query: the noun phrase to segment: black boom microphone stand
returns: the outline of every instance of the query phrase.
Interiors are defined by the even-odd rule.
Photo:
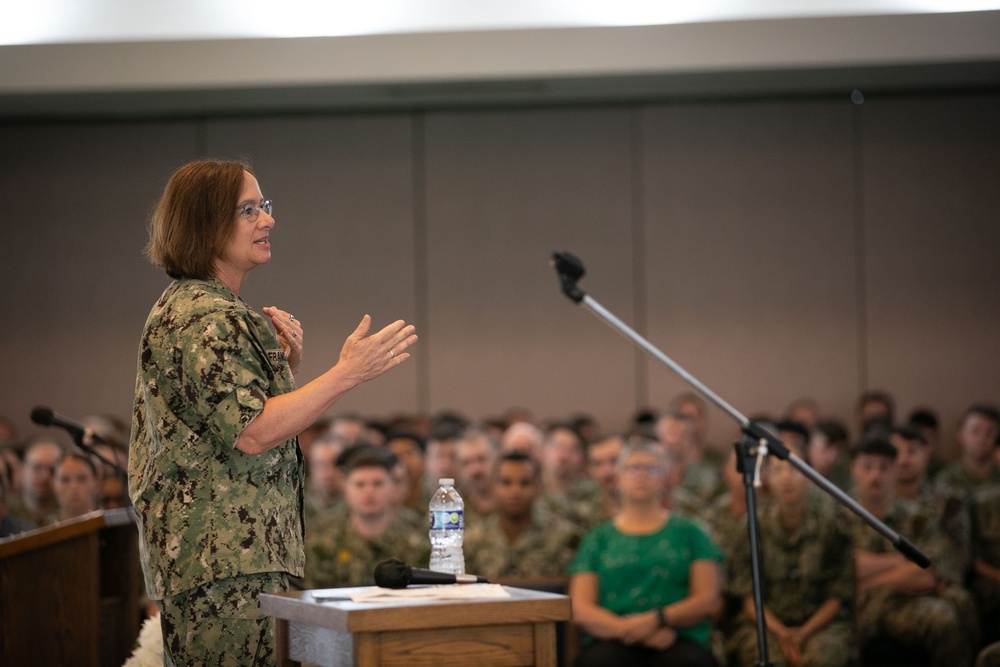
[[[811,467],[797,455],[787,449],[778,437],[760,424],[750,420],[585,293],[576,283],[586,273],[582,262],[570,253],[555,252],[551,264],[558,273],[563,292],[573,301],[584,306],[639,347],[664,364],[726,413],[739,424],[742,436],[735,446],[743,475],[746,494],[752,577],[760,667],[769,667],[760,565],[761,559],[754,487],[759,485],[759,472],[766,457],[772,455],[788,462],[827,493],[860,517],[875,530],[887,538],[899,552],[924,569],[930,565],[929,557],[889,527]]]

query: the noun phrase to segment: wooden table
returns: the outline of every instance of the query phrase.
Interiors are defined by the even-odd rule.
[[[387,602],[350,602],[349,595],[370,587],[302,591],[261,595],[261,611],[276,618],[278,666],[285,667],[307,662],[326,667],[411,666],[427,665],[524,666],[555,667],[556,661],[555,622],[570,619],[569,598],[564,595],[507,587],[510,598],[463,600],[395,600]],[[346,599],[319,602],[315,597],[340,596]]]

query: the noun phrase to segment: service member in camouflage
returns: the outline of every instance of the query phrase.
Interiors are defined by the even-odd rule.
[[[50,436],[36,436],[28,441],[25,451],[21,494],[9,496],[11,514],[40,527],[52,524],[58,521],[58,505],[54,492],[53,484],[56,465],[66,449]]]
[[[975,490],[984,486],[1000,484],[1000,469],[996,462],[995,453],[997,440],[1000,433],[1000,412],[995,406],[984,404],[976,404],[969,407],[962,416],[956,435],[956,441],[960,450],[960,458],[949,464],[937,475],[936,480],[939,484],[970,494]]]
[[[543,494],[539,502],[546,511],[570,521],[582,530],[595,523],[594,515],[600,511],[601,494],[597,484],[584,474],[585,456],[585,445],[581,436],[571,425],[557,424],[549,427],[541,447]]]
[[[495,512],[467,523],[464,541],[467,571],[491,580],[529,580],[565,578],[582,536],[582,531],[573,524],[538,507],[536,501],[541,492],[538,464],[528,455],[518,452],[510,452],[501,456],[494,466],[492,476],[492,494],[495,504]]]
[[[857,576],[857,621],[862,649],[875,638],[884,638],[921,651],[933,666],[968,665],[970,660],[970,628],[965,626],[960,608],[955,601],[962,598],[964,591],[957,586],[961,576],[961,562],[956,562],[940,527],[940,519],[923,513],[919,505],[898,501],[895,492],[897,451],[886,435],[876,431],[862,438],[852,449],[852,475],[858,502],[882,522],[917,546],[931,558],[932,567],[923,569],[897,552],[888,540],[851,513],[847,518],[851,533]]]
[[[374,568],[380,561],[395,558],[418,567],[425,567],[431,553],[427,533],[421,533],[410,523],[400,518],[393,505],[394,483],[390,474],[398,459],[389,449],[363,445],[354,450],[345,450],[347,457],[342,466],[344,500],[306,535],[305,584],[307,588],[325,588],[372,585]]]
[[[307,464],[307,474],[305,484],[304,507],[304,524],[307,535],[311,530],[314,524],[331,511],[334,507],[342,502],[342,472],[336,464],[338,457],[344,449],[343,442],[328,431],[313,441],[306,456]]]
[[[166,664],[258,665],[275,663],[272,621],[260,613],[257,596],[286,588],[288,575],[301,576],[304,563],[302,512],[303,461],[295,438],[347,391],[408,359],[406,349],[416,341],[412,328],[399,321],[369,337],[370,317],[366,316],[345,343],[336,366],[299,390],[292,379],[302,360],[302,324],[285,311],[272,307],[262,309],[274,328],[239,297],[240,288],[252,269],[270,260],[271,208],[246,164],[203,160],[185,165],[173,174],[152,216],[147,256],[174,279],[150,311],[140,343],[129,459],[129,493],[138,516],[140,553],[147,592],[160,606]]]
[[[457,473],[457,487],[463,498],[466,524],[468,525],[491,514],[494,508],[494,499],[492,493],[492,474],[499,451],[499,444],[485,428],[476,426],[465,429],[457,440],[456,451]]]
[[[657,440],[668,450],[676,463],[673,467],[675,480],[671,502],[671,508],[690,514],[694,514],[723,492],[724,488],[719,469],[721,465],[717,457],[708,457],[705,452],[697,443],[695,425],[691,417],[679,411],[673,411],[659,418],[656,425]]]
[[[947,539],[950,552],[947,557],[956,569],[954,576],[957,581],[962,582],[970,565],[971,545],[971,522],[967,496],[961,492],[940,484],[928,478],[928,471],[931,453],[920,431],[910,426],[901,426],[892,429],[888,439],[897,450],[895,492],[899,500],[915,504],[924,515],[938,518],[940,528]]]
[[[762,559],[761,575],[770,660],[775,666],[844,667],[854,659],[853,627],[849,611],[853,596],[854,574],[848,534],[828,503],[823,502],[805,477],[787,461],[771,459],[766,470],[767,482],[773,495],[759,510],[759,537]],[[730,579],[725,589],[727,594],[742,597],[743,611],[735,620],[725,648],[736,665],[750,666],[759,663],[749,546],[745,516],[738,532],[744,536],[729,543],[734,550],[728,560]],[[792,451],[802,456],[806,440],[798,432],[781,429],[782,442]]]
[[[600,500],[595,504],[594,511],[589,518],[588,525],[583,527],[588,531],[597,525],[614,517],[620,509],[617,485],[617,472],[616,468],[617,460],[625,444],[625,437],[621,434],[612,433],[601,437],[588,445],[586,453],[586,464],[587,474],[598,486],[600,490]]]

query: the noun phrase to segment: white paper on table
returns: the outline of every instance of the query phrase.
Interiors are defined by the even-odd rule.
[[[375,602],[404,599],[417,600],[487,599],[512,597],[500,584],[449,584],[442,585],[397,589],[375,587],[351,594],[350,599],[355,602]]]

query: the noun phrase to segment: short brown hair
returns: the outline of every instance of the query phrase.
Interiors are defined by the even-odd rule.
[[[219,256],[233,228],[238,201],[244,186],[244,172],[252,173],[250,167],[241,161],[203,160],[186,164],[173,173],[149,221],[149,241],[144,252],[152,263],[164,269],[171,278],[185,277],[203,279],[211,277],[214,272],[214,260]]]

